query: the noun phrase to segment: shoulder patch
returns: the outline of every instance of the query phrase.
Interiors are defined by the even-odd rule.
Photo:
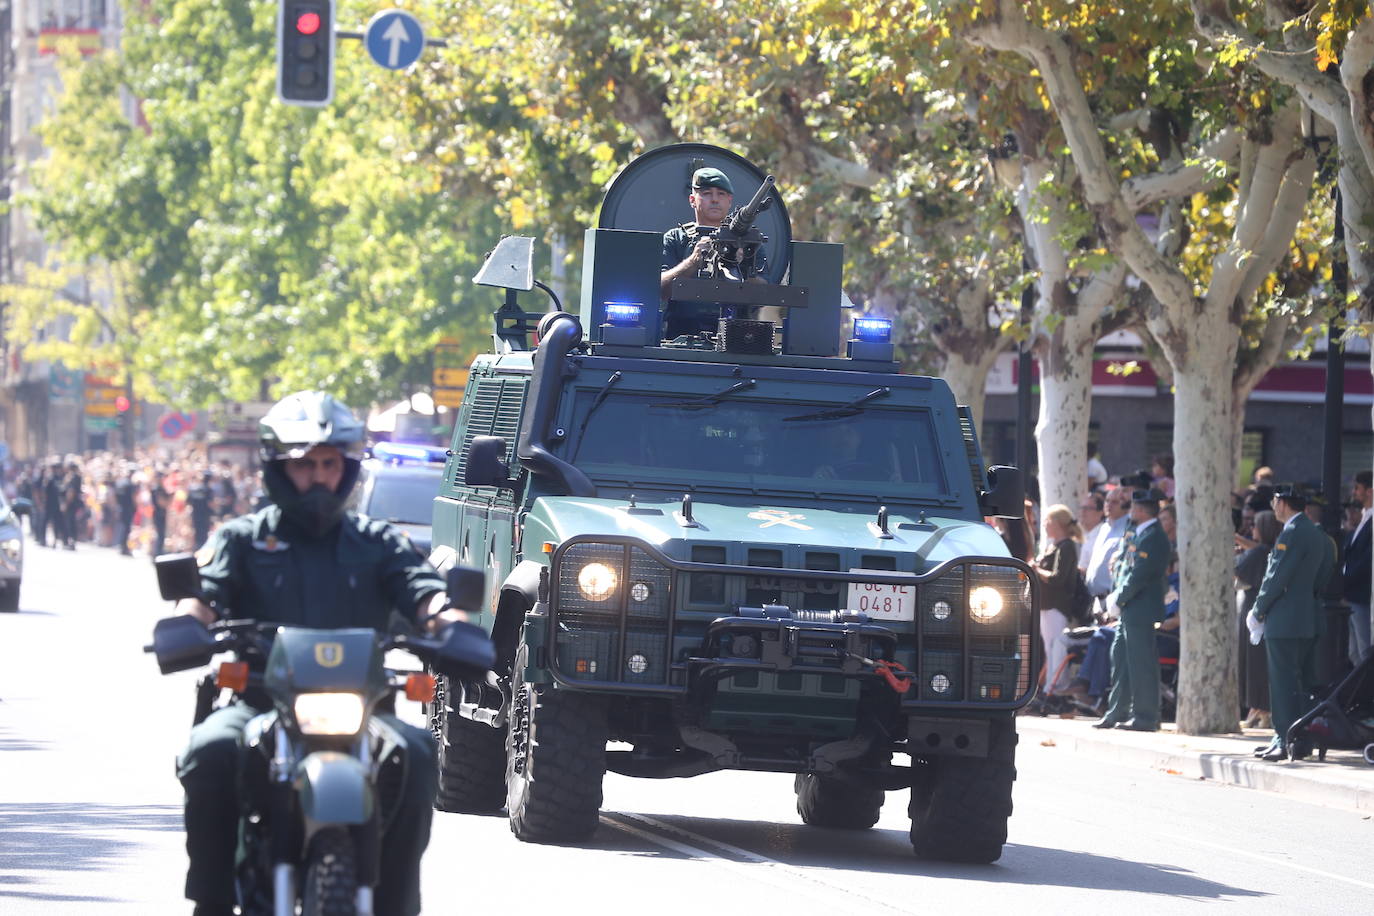
[[[251,546],[256,550],[269,553],[281,552],[287,550],[291,544],[280,539],[275,534],[267,534],[263,539],[251,541]]]
[[[1288,550],[1288,544],[1281,542],[1275,544],[1274,550]]]
[[[1138,552],[1140,557],[1144,558],[1148,558],[1149,555],[1147,551],[1139,550]]]

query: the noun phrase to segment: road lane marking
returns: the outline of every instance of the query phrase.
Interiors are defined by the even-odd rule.
[[[761,879],[775,886],[794,892],[799,891],[795,881],[801,880],[830,893],[846,897],[845,904],[857,912],[871,913],[874,906],[891,913],[909,914],[911,910],[818,877],[808,871],[733,845],[701,835],[662,821],[642,815],[624,812],[618,812],[600,817],[603,823],[647,841],[695,859],[704,859],[756,881]],[[621,822],[625,820],[633,821],[650,829],[643,829]],[[692,842],[681,842],[663,834],[673,835]]]

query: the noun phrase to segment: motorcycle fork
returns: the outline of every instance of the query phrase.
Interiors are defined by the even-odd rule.
[[[380,812],[375,810],[372,816],[366,823],[352,830],[359,869],[356,908],[358,916],[373,916],[373,898],[374,888],[379,879],[380,863]],[[373,766],[372,741],[371,727],[364,729],[357,750],[359,760],[370,770]]]
[[[271,850],[274,916],[294,916],[296,909],[295,864],[296,850],[292,848],[293,831],[288,828],[292,821],[292,800],[293,750],[290,737],[280,720],[274,725],[274,746],[270,772],[269,804],[273,824],[277,826],[271,833]]]

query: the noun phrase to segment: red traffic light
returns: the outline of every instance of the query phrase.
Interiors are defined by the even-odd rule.
[[[316,12],[308,11],[299,15],[296,20],[296,28],[299,33],[305,35],[313,35],[320,30],[321,22],[321,16]]]
[[[128,411],[130,407],[130,401],[125,395],[120,395],[116,397],[114,402],[116,410],[121,413]]]

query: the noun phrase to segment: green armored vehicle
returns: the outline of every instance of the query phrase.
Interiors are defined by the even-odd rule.
[[[530,239],[504,238],[475,280],[508,291],[497,317],[496,350],[473,363],[434,515],[435,562],[486,566],[491,593],[480,622],[498,645],[498,670],[484,683],[444,682],[431,721],[440,745],[440,809],[508,812],[512,830],[523,841],[574,841],[596,830],[605,771],[661,779],[739,768],[793,774],[797,811],[808,825],[861,829],[875,824],[887,792],[910,788],[911,843],[919,856],[970,862],[995,861],[1006,839],[1014,770],[1014,711],[1030,699],[1038,670],[1036,585],[1026,565],[1012,558],[984,516],[1020,517],[1023,500],[1019,471],[984,467],[969,414],[940,379],[899,374],[885,322],[860,318],[842,353],[841,246],[791,240],[786,211],[771,184],[745,160],[720,148],[690,143],[654,151],[626,167],[607,192],[598,227],[587,231],[580,314],[524,312],[517,294],[534,289]],[[688,180],[703,166],[720,170],[756,211],[721,226],[711,263],[727,267],[672,280],[666,308],[659,307],[664,228],[682,220]],[[716,310],[716,327],[663,340],[664,320],[677,309]]]

